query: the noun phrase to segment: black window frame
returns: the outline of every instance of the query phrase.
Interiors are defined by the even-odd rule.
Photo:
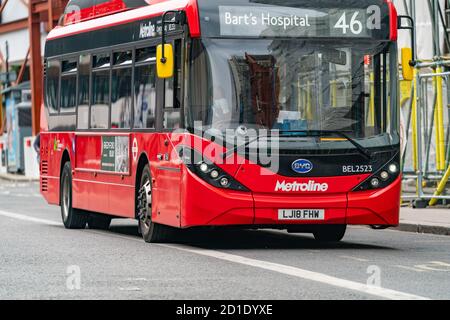
[[[58,109],[58,113],[59,115],[70,116],[76,115],[77,116],[78,105],[79,75],[79,56],[70,56],[61,60],[61,66],[60,71],[61,69],[59,80]],[[61,107],[62,105],[62,97],[61,93],[63,77],[68,76],[73,76],[74,74],[76,78],[75,101],[74,111],[68,112],[63,112]],[[74,71],[63,71],[64,62],[70,61],[73,60],[76,64],[76,70]],[[74,124],[77,126],[77,123]]]
[[[160,90],[159,86],[160,80],[156,74],[156,48],[157,44],[155,41],[153,45],[144,45],[136,46],[134,49],[133,74],[133,88],[132,86],[133,94],[133,117],[132,132],[154,132],[158,131],[159,123],[160,122],[158,113],[159,106],[159,102],[161,99],[160,94]],[[135,85],[136,67],[148,66],[153,65],[155,68],[155,88],[156,92],[155,101],[155,124],[154,128],[136,128],[134,120],[135,120],[135,113],[134,104],[135,96],[134,98],[135,90]],[[136,61],[137,57],[136,52],[141,49],[145,49],[147,48],[154,48],[155,55],[154,60],[150,61]]]
[[[50,116],[58,116],[60,113],[60,97],[61,81],[62,61],[60,57],[54,57],[46,59],[46,65],[45,86],[45,103]],[[56,104],[57,104],[55,108],[50,108],[49,105],[49,74],[50,64],[54,62],[56,62],[59,64],[58,85],[56,92],[56,96],[55,98]]]
[[[92,132],[139,133],[157,133],[172,132],[174,129],[163,129],[163,109],[165,104],[164,79],[160,79],[155,74],[156,98],[155,128],[135,128],[134,119],[134,97],[132,98],[131,121],[131,128],[111,128],[111,99],[112,81],[113,53],[123,51],[132,51],[133,55],[132,70],[132,92],[134,96],[135,60],[136,50],[144,48],[156,48],[161,42],[161,38],[159,37],[125,43],[108,47],[104,47],[45,57],[45,61],[59,61],[60,67],[58,90],[58,96],[60,94],[62,61],[73,58],[77,59],[77,91],[75,112],[71,113],[59,113],[59,99],[57,99],[58,103],[58,113],[49,113],[50,116],[60,117],[69,116],[75,116],[74,120],[73,129],[68,131],[87,133]],[[91,122],[92,112],[93,74],[96,69],[105,69],[107,68],[93,68],[94,59],[95,55],[102,54],[110,54],[109,77],[109,83],[108,128],[104,129],[100,128],[92,128]],[[80,70],[79,65],[79,57],[89,55],[91,60],[89,74],[89,100],[88,129],[78,129],[79,86]],[[186,65],[186,49],[184,46],[188,43],[186,30],[175,32],[167,36],[167,43],[173,43],[177,40],[181,40],[181,65],[182,71],[180,106],[180,128],[184,128],[185,121],[184,117],[185,99],[185,82],[188,80],[183,78],[186,73],[185,63]],[[46,87],[48,76],[46,76],[44,83]],[[154,63],[156,65],[156,59]]]
[[[78,62],[77,83],[77,97],[76,118],[76,128],[75,126],[77,132],[89,131],[90,125],[90,120],[91,114],[90,116],[91,96],[92,72],[92,63],[93,55],[90,53],[86,52],[82,52],[78,54]],[[80,70],[80,60],[82,56],[89,56],[89,60],[88,87],[88,117],[87,128],[85,129],[80,129],[78,125],[79,125],[79,113],[80,99],[79,95],[80,91],[79,92]]]
[[[133,128],[134,124],[134,85],[135,63],[135,55],[136,50],[133,46],[131,47],[126,47],[119,49],[115,49],[111,51],[111,55],[110,88],[109,105],[110,103],[109,110],[109,130],[116,132],[120,132],[129,131]],[[129,128],[112,128],[112,75],[114,70],[125,69],[131,69],[131,101],[130,120],[130,124]],[[127,51],[131,51],[132,59],[130,64],[124,65],[114,65],[114,55],[117,53],[124,52]]]
[[[171,132],[174,130],[182,130],[186,128],[184,114],[185,116],[186,97],[185,97],[187,69],[186,66],[187,60],[187,44],[191,42],[182,34],[181,36],[175,35],[167,38],[167,43],[172,44],[174,51],[174,56],[175,60],[174,67],[174,77],[173,75],[174,86],[173,101],[175,102],[177,91],[175,86],[180,86],[179,108],[166,108],[166,85],[167,79],[159,79],[162,83],[162,92],[160,93],[162,97],[162,103],[159,107],[160,119],[160,132]],[[170,112],[180,112],[179,124],[179,128],[164,128],[165,114]],[[179,76],[177,72],[177,41],[179,44]]]
[[[86,131],[96,132],[107,131],[111,130],[111,86],[112,78],[111,80],[112,70],[112,64],[113,60],[112,50],[99,50],[92,53],[91,57],[90,82],[89,116],[89,127]],[[100,72],[108,70],[109,74],[108,111],[107,128],[92,128],[92,110],[94,102],[93,96],[94,80],[94,75],[96,72]],[[95,56],[102,55],[105,54],[109,54],[109,67],[94,67]]]

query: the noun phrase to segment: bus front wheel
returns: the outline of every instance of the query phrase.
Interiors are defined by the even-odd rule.
[[[170,236],[170,228],[166,226],[155,223],[152,220],[152,188],[151,175],[148,164],[146,165],[143,170],[140,181],[139,188],[137,195],[137,207],[139,223],[139,230],[144,240],[148,243],[159,243],[167,241]]]
[[[61,176],[60,185],[60,198],[61,212],[63,223],[66,229],[84,229],[86,226],[88,216],[84,211],[76,209],[72,207],[72,171],[70,162],[66,162],[64,165]]]
[[[316,240],[320,242],[340,242],[344,237],[346,232],[347,226],[345,225],[323,225],[325,226],[321,226],[313,233]]]

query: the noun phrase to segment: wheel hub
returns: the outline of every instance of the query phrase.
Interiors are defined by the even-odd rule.
[[[151,211],[152,197],[151,190],[152,192],[150,181],[148,181],[140,188],[139,192],[138,201],[138,215],[141,220],[146,224],[148,224],[151,219]]]

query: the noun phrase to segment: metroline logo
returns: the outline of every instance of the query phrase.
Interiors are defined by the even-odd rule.
[[[313,180],[311,180],[307,183],[300,183],[296,182],[290,183],[286,183],[286,181],[281,182],[277,180],[277,184],[276,186],[275,191],[292,192],[325,192],[327,191],[329,187],[327,183],[317,183]]]

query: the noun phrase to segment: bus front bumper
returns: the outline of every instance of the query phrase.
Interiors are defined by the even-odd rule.
[[[189,175],[188,182],[182,205],[183,211],[181,219],[181,227],[185,228],[201,226],[276,226],[336,224],[359,225],[394,226],[399,224],[401,177],[388,187],[383,189],[359,192],[315,195],[290,195],[267,193],[238,192],[215,188],[207,184],[193,175]],[[289,212],[296,211],[311,212],[323,211],[323,218],[319,215],[318,219],[309,220],[303,217],[299,219],[280,219],[282,210]]]

